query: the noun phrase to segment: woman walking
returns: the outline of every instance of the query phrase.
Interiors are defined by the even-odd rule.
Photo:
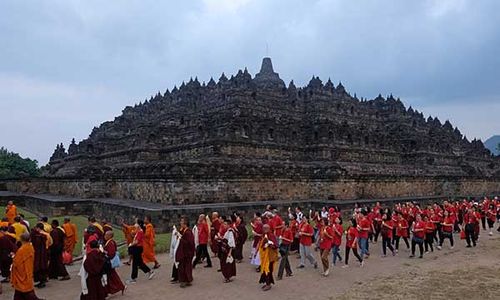
[[[359,262],[361,267],[363,267],[364,263],[363,259],[361,257],[358,253],[357,248],[358,236],[357,223],[355,219],[353,219],[355,218],[351,219],[351,224],[346,233],[346,238],[345,259],[345,264],[342,268],[346,268],[350,265],[348,265],[349,259],[349,255],[351,250],[356,258],[357,258]]]
[[[144,235],[144,224],[143,220],[138,219],[135,225],[136,231],[133,241],[129,246],[130,251],[132,254],[133,259],[132,264],[132,268],[131,279],[127,280],[127,284],[135,283],[138,275],[138,269],[141,269],[147,276],[149,280],[153,278],[156,274],[143,262],[142,255],[143,251]]]

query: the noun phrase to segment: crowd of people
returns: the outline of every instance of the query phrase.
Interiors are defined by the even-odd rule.
[[[193,225],[185,215],[181,217],[178,226],[173,226],[170,250],[172,261],[171,283],[184,288],[193,285],[193,269],[202,263],[206,269],[214,267],[213,259],[218,258],[218,270],[224,283],[230,283],[237,275],[237,264],[245,261],[243,250],[246,242],[252,240],[249,262],[260,275],[259,280],[263,291],[270,290],[277,280],[294,275],[289,255],[296,255],[300,259],[296,269],[310,267],[317,269],[321,263],[321,276],[329,276],[331,269],[341,263],[343,268],[349,267],[351,252],[361,268],[374,250],[369,248],[381,238],[380,251],[382,257],[386,257],[388,252],[394,256],[405,246],[410,258],[423,258],[426,253],[442,249],[446,242],[452,250],[455,245],[454,233],[466,242],[466,247],[476,247],[482,229],[490,235],[500,218],[500,201],[497,197],[477,202],[465,200],[456,202],[446,201],[424,206],[411,202],[382,206],[378,201],[374,206],[356,204],[352,210],[343,212],[337,207],[324,207],[318,211],[303,212],[300,206],[283,212],[269,205],[263,212],[256,212],[247,225],[241,213],[235,212],[227,216],[220,216],[216,211],[209,215],[201,214]],[[49,225],[47,217],[42,217],[32,227],[19,212],[11,200],[6,207],[5,217],[0,223],[0,269],[4,284],[10,281],[15,290],[14,299],[39,299],[35,294],[35,287],[44,288],[49,280],[70,280],[65,264],[70,264],[78,238],[78,230],[68,217],[61,226],[55,218]],[[140,269],[149,280],[155,278],[155,270],[161,266],[155,255],[155,230],[150,216],[136,220],[133,225],[121,224],[129,256],[123,264],[132,266],[130,277],[124,285],[116,270],[122,264],[118,251],[118,244],[114,239],[113,227],[105,221],[98,222],[94,217],[90,217],[82,238],[83,258],[79,274],[82,288],[81,299],[104,299],[109,295],[125,291],[128,285],[136,283]]]

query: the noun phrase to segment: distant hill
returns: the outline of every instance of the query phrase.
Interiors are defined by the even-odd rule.
[[[484,146],[492,152],[492,153],[496,155],[500,155],[500,151],[498,150],[498,146],[500,143],[500,135],[495,135],[491,137],[484,142]]]

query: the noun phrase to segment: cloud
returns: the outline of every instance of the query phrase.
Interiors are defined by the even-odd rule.
[[[500,98],[500,19],[495,15],[500,9],[500,2],[493,0],[476,1],[468,0],[381,1],[293,0],[270,1],[266,0],[129,1],[77,1],[68,0],[25,2],[7,0],[0,2],[0,86],[0,108],[9,112],[0,122],[9,125],[9,131],[0,133],[0,140],[13,150],[29,154],[44,162],[50,156],[54,144],[75,137],[84,138],[94,126],[119,114],[123,107],[143,100],[158,91],[163,91],[195,76],[206,81],[212,76],[217,79],[221,73],[232,74],[247,66],[253,75],[259,70],[261,58],[269,53],[277,70],[285,81],[295,80],[298,85],[305,85],[313,75],[342,82],[350,92],[368,98],[392,93],[427,114],[442,114],[467,134],[485,138],[489,133],[500,133],[498,122],[490,121],[492,105]],[[489,116],[480,122],[475,121],[482,115]],[[37,135],[29,135],[30,130],[35,130]],[[25,138],[33,139],[29,144]]]

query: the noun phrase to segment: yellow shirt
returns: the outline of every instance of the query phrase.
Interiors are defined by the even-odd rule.
[[[20,241],[20,238],[23,233],[27,233],[28,232],[26,226],[18,222],[16,222],[11,225],[15,230],[15,236],[17,241]]]

